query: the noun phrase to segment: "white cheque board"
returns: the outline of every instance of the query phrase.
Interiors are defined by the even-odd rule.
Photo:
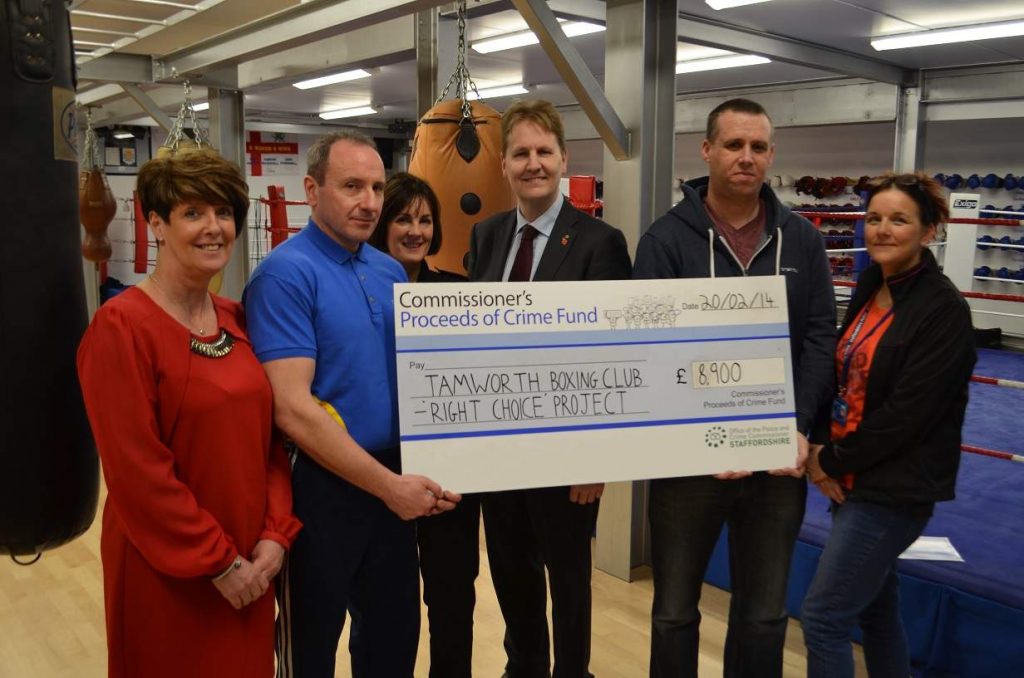
[[[739,278],[517,283],[405,284],[395,286],[398,385],[403,471],[427,475],[449,490],[469,492],[705,474],[728,470],[760,470],[792,466],[796,456],[795,408],[784,277],[747,277]]]

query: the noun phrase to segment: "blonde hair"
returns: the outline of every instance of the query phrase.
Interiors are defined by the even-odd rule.
[[[564,129],[560,114],[550,102],[543,100],[526,100],[516,102],[503,113],[501,122],[502,128],[502,154],[507,153],[508,140],[512,130],[516,124],[526,121],[532,122],[555,135],[560,149],[564,155],[566,151]]]

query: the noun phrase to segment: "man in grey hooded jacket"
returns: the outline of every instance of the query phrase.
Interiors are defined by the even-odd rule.
[[[802,475],[810,438],[824,443],[826,410],[833,394],[836,315],[830,268],[821,236],[810,223],[781,204],[764,181],[775,152],[771,120],[759,103],[733,98],[709,113],[707,134],[701,149],[710,176],[683,184],[683,199],[652,225],[639,241],[633,274],[636,279],[784,275],[786,282],[798,436],[798,455],[792,467],[768,472],[731,471],[713,476],[652,480],[649,502],[654,588],[652,619],[651,677],[697,676],[700,613],[698,607],[704,573],[724,523],[728,525],[732,592],[724,662],[724,676],[780,676],[787,621],[785,599],[791,555],[804,513],[807,487]]]

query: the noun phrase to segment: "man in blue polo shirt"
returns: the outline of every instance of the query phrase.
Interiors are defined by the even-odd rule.
[[[385,180],[384,165],[371,138],[345,131],[319,139],[309,150],[305,192],[313,214],[306,228],[273,251],[252,276],[244,295],[250,339],[273,387],[275,422],[294,443],[293,481],[295,512],[305,525],[283,570],[278,627],[279,677],[333,677],[337,647],[348,610],[354,619],[350,646],[353,677],[394,678],[412,676],[419,633],[419,587],[414,518],[450,510],[459,499],[426,477],[400,474],[395,348],[392,285],[408,280],[400,264],[365,243],[379,219]]]

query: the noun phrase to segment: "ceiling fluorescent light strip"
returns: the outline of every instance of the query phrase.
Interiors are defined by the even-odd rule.
[[[540,43],[537,37],[531,30],[519,32],[482,40],[470,44],[471,49],[479,53],[485,54]],[[605,26],[595,23],[575,21],[571,22],[559,20],[567,37],[572,37],[605,31]]]
[[[124,131],[119,131],[112,134],[113,138],[118,139],[130,139],[134,137],[134,135],[132,132]]]
[[[710,58],[678,62],[676,66],[676,74],[690,73],[770,63],[770,59],[755,55],[736,55],[730,56]]]
[[[362,69],[356,69],[293,83],[294,87],[304,90],[314,88],[370,77],[370,73]]]
[[[466,98],[471,101],[481,99],[498,98],[520,94],[527,94],[528,90],[520,83],[514,84],[485,88],[474,91],[467,92]]]
[[[913,33],[872,39],[871,44],[874,49],[880,51],[934,45],[946,44],[1007,37],[1015,37],[1024,35],[1024,21],[1015,21],[1002,23],[929,30]]]
[[[164,26],[165,22],[161,20],[154,20],[135,17],[130,17],[103,13],[80,10],[72,10],[71,14],[76,15],[115,20],[133,23],[139,23]]]
[[[76,39],[72,41],[74,45],[77,45],[93,47],[100,47],[113,48],[115,44],[109,43],[81,40]]]
[[[715,10],[720,10],[753,4],[763,3],[770,0],[705,0],[706,4]]]
[[[333,110],[320,113],[319,117],[325,120],[329,120],[352,117],[364,115],[372,115],[378,112],[370,106],[357,107]]]
[[[193,104],[193,110],[197,112],[207,111],[210,107],[210,102],[202,102],[204,103]]]
[[[73,32],[82,32],[102,34],[126,37],[135,37],[135,33],[124,31],[120,31],[87,27],[73,26],[72,29]]]

